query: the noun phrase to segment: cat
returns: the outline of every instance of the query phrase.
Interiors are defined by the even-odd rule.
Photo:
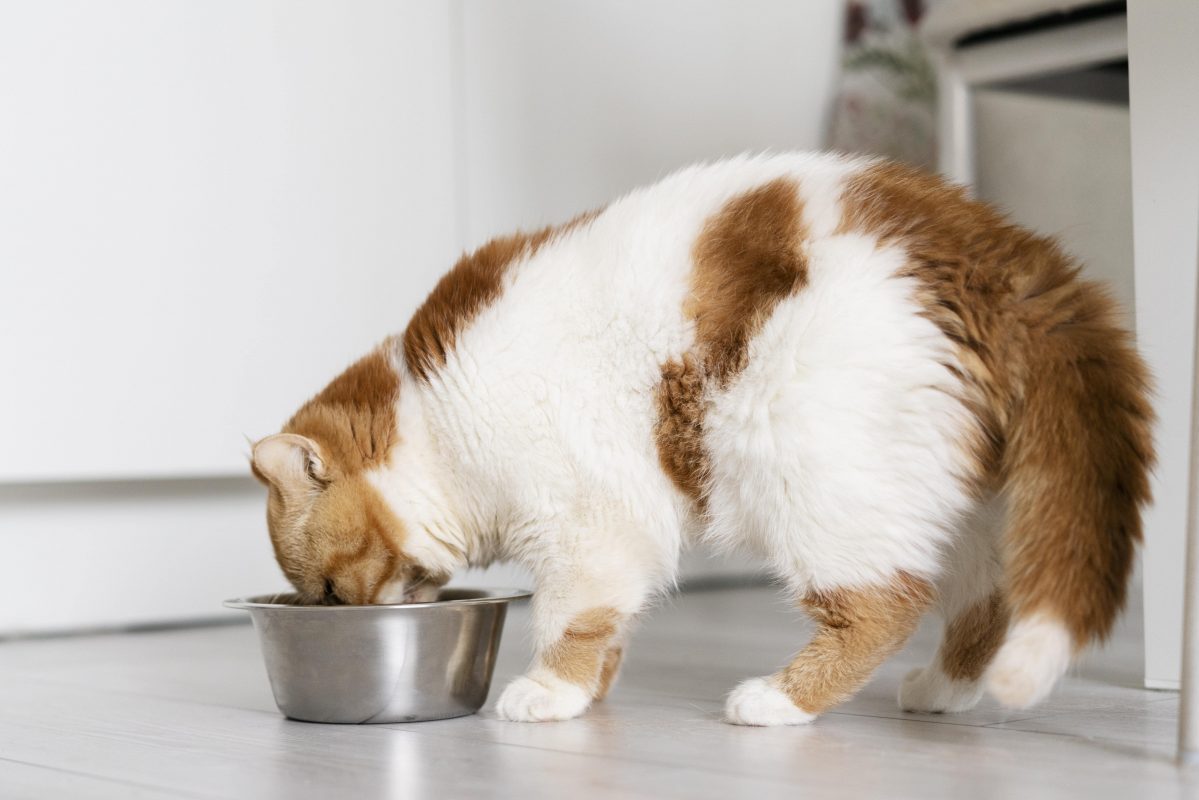
[[[745,725],[803,724],[852,695],[935,607],[946,622],[935,660],[905,678],[898,699],[902,709],[947,713],[972,708],[986,689],[1007,707],[1028,707],[1045,697],[1082,647],[1107,635],[1124,601],[1153,459],[1148,376],[1112,303],[1051,240],[1030,233],[941,179],[881,160],[797,153],[739,157],[689,168],[561,226],[496,239],[465,256],[442,278],[402,334],[387,339],[299,409],[282,431],[253,445],[252,471],[269,486],[268,526],[281,569],[308,602],[393,603],[429,600],[456,569],[507,559],[527,566],[537,583],[532,609],[535,655],[529,671],[506,686],[495,708],[501,718],[520,721],[571,719],[605,696],[617,674],[631,621],[675,581],[681,549],[695,543],[756,552],[818,626],[808,646],[776,674],[741,682],[726,699],[726,720]]]

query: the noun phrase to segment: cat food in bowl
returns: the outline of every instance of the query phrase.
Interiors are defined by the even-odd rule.
[[[530,596],[521,590],[470,589],[442,589],[438,601],[400,605],[302,605],[294,594],[269,595],[226,601],[225,606],[249,611],[260,639],[271,687],[279,709],[291,719],[331,723],[389,723],[441,719],[473,714],[485,703],[509,601]]]

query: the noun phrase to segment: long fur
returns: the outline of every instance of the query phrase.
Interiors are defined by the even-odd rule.
[[[506,559],[524,563],[536,576],[534,664],[501,698],[500,713],[511,720],[560,719],[580,713],[612,684],[632,618],[674,581],[680,550],[694,543],[755,550],[823,626],[811,648],[774,677],[748,682],[730,699],[729,719],[744,724],[801,723],[856,689],[880,660],[901,645],[923,610],[937,601],[950,623],[941,659],[910,681],[907,705],[954,711],[974,703],[987,663],[990,686],[1005,701],[1020,705],[1043,696],[1081,645],[1106,633],[1122,602],[1152,455],[1146,373],[1106,301],[1051,242],[1028,233],[938,179],[885,163],[820,154],[782,154],[694,166],[562,227],[499,240],[463,257],[408,326],[379,350],[387,364],[340,380],[374,399],[359,409],[336,390],[313,400],[282,435],[258,443],[255,469],[272,487],[272,534],[287,575],[316,596],[332,559],[357,597],[407,597],[413,579],[435,583],[456,568]],[[369,515],[331,539],[322,498],[339,484],[302,465],[352,480]],[[376,447],[385,432],[386,451],[346,455],[346,448]],[[381,425],[376,398],[392,398]],[[1010,609],[1013,628],[1000,648]]]

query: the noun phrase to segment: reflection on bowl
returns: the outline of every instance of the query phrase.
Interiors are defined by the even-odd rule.
[[[486,700],[509,601],[528,597],[530,593],[518,590],[472,589],[443,589],[435,602],[400,605],[332,606],[300,604],[295,594],[267,595],[227,601],[226,607],[248,610],[258,631],[270,682],[278,708],[288,717],[299,720],[338,723],[385,723],[442,719],[475,713]]]

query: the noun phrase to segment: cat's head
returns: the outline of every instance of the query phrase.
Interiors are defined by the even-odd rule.
[[[438,588],[448,579],[447,565],[454,556],[407,517],[411,509],[399,508],[384,487],[394,478],[390,462],[401,440],[396,421],[400,381],[384,347],[350,367],[307,404],[277,433],[253,444],[252,471],[269,488],[267,521],[274,552],[282,570],[306,602],[333,604],[370,604],[434,600]]]

